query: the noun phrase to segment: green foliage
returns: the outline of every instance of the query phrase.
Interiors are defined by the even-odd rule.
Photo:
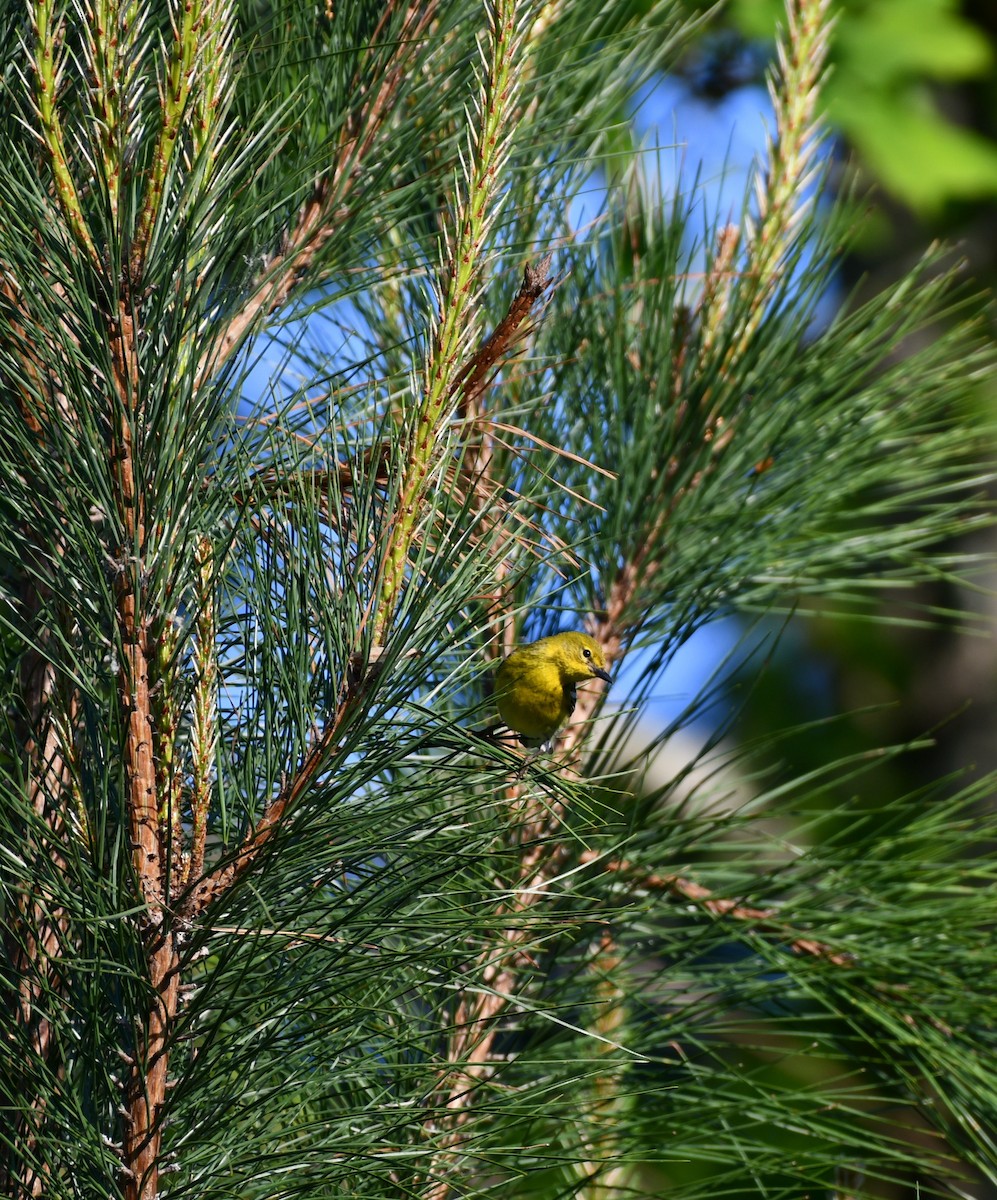
[[[534,1197],[887,1195],[956,1195],[971,1172],[997,1180],[989,939],[994,917],[992,781],[887,796],[868,789],[868,760],[826,754],[793,778],[752,778],[746,759],[711,746],[653,774],[708,695],[637,751],[633,738],[679,645],[717,614],[783,611],[799,603],[864,612],[872,595],[956,571],[943,539],[984,520],[973,432],[952,415],[994,364],[958,278],[931,255],[893,289],[817,330],[813,315],[847,231],[813,215],[815,124],[811,93],[825,39],[818,13],[786,47],[777,137],[735,227],[699,231],[695,195],[661,203],[650,163],[630,163],[591,230],[569,228],[570,202],[603,152],[621,158],[613,117],[691,33],[671,6],[335,5],[193,3],[172,13],[105,2],[94,8],[4,10],[3,77],[0,255],[0,654],[6,733],[1,761],[0,896],[4,909],[0,1169],[12,1197]],[[607,706],[588,688],[554,755],[525,761],[516,746],[480,731],[493,720],[489,681],[503,641],[584,626],[620,669]],[[127,69],[113,70],[102,30],[118,35]],[[829,788],[849,799],[829,818]]]
[[[834,68],[825,89],[824,101],[829,119],[859,153],[864,167],[892,195],[924,217],[934,216],[951,201],[992,197],[997,191],[997,149],[992,140],[963,127],[944,112],[931,91],[931,85],[981,79],[993,68],[995,52],[985,32],[949,0],[873,0],[869,3],[841,3],[832,45]],[[749,37],[768,38],[782,16],[781,4],[735,0],[730,9],[732,19]]]

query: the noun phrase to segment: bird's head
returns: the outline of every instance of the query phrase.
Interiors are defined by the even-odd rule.
[[[602,647],[589,635],[579,632],[566,632],[549,639],[555,644],[557,664],[563,681],[567,683],[578,683],[593,678],[598,678],[608,683],[611,679]]]

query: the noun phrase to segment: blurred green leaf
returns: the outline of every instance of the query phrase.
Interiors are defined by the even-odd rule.
[[[943,119],[923,90],[912,87],[895,96],[883,90],[865,90],[839,79],[828,88],[828,110],[833,121],[846,133],[869,168],[877,174],[885,187],[916,210],[926,214],[937,212],[948,200],[997,195],[997,143]]]
[[[995,60],[995,49],[985,30],[961,13],[957,0],[850,0],[837,6],[832,46],[833,71],[824,92],[824,105],[830,121],[858,151],[865,169],[892,195],[922,215],[936,215],[948,201],[997,195],[997,143],[944,114],[930,96],[929,84],[977,79],[989,73]],[[782,5],[771,0],[735,0],[730,11],[734,22],[747,37],[769,40],[783,18]]]
[[[993,48],[983,31],[962,15],[953,0],[872,0],[871,4],[842,4],[834,36],[834,53],[837,71],[849,84],[854,77],[862,78],[870,87],[883,88],[897,80],[914,77],[941,80],[964,79],[980,76],[989,69],[994,59]]]

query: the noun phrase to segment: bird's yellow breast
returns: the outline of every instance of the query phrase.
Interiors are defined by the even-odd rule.
[[[529,740],[547,741],[566,722],[573,708],[573,689],[562,682],[560,671],[556,663],[516,651],[501,664],[496,679],[496,698],[499,715],[503,723]]]
[[[603,651],[593,638],[581,632],[563,632],[517,647],[500,665],[495,679],[497,707],[503,723],[519,734],[525,742],[541,744],[550,740],[571,715],[575,702],[575,684],[592,679],[610,680]]]

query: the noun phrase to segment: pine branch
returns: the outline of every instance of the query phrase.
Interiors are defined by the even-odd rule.
[[[224,329],[200,361],[200,380],[205,381],[220,371],[267,319],[284,309],[304,281],[313,286],[314,269],[349,217],[351,197],[363,178],[367,160],[373,156],[387,129],[408,71],[414,70],[413,58],[438,16],[437,2],[411,4],[406,0],[393,0],[384,7],[369,48],[358,63],[351,90],[358,102],[347,114],[328,166],[318,177],[306,202],[300,207],[293,224],[284,233],[282,247],[250,285],[246,303],[226,316]],[[385,63],[377,62],[382,40],[388,52]],[[393,25],[400,13],[401,23],[396,31]],[[377,68],[372,77],[369,73],[375,63]]]
[[[503,0],[488,10],[489,38],[482,52],[484,73],[477,105],[478,126],[469,145],[451,227],[446,234],[446,259],[441,266],[438,290],[439,314],[434,323],[433,339],[423,370],[422,394],[404,427],[405,459],[396,510],[385,552],[378,617],[378,642],[386,642],[403,583],[409,551],[415,532],[417,507],[435,471],[443,439],[458,401],[454,399],[462,378],[474,370],[474,358],[467,360],[479,321],[477,308],[484,279],[482,251],[486,237],[497,216],[497,182],[509,153],[519,119],[519,95],[523,74],[523,60],[530,53],[524,14],[513,0]]]
[[[837,967],[849,967],[855,962],[850,954],[838,951],[816,939],[799,936],[784,922],[777,920],[779,910],[772,907],[761,909],[736,901],[714,896],[709,889],[687,878],[676,875],[662,875],[640,869],[625,859],[607,860],[596,851],[583,851],[579,858],[580,863],[598,863],[606,872],[616,872],[628,877],[635,888],[659,890],[702,907],[714,916],[731,918],[775,934],[786,941],[794,952],[825,959]]]
[[[824,806],[832,774],[862,786],[849,758],[751,796],[759,821],[742,812],[744,780],[708,811],[677,795],[690,766],[642,791],[650,765],[625,744],[681,640],[721,610],[860,593],[956,568],[935,546],[974,512],[967,432],[948,415],[991,361],[931,267],[819,332],[810,319],[838,247],[811,203],[827,6],[794,4],[776,91],[777,131],[750,219],[714,231],[705,269],[689,243],[695,204],[638,187],[611,199],[587,246],[566,218],[570,198],[642,84],[672,59],[682,28],[666,8],[491,5],[476,73],[467,66],[481,12],[468,5],[233,6],[212,0],[161,11],[126,0],[80,0],[66,12],[39,0],[25,28],[33,79],[8,47],[7,153],[0,169],[0,376],[15,403],[0,407],[0,641],[11,735],[0,760],[5,969],[0,971],[11,1071],[3,1083],[0,1153],[11,1194],[69,1200],[81,1189],[142,1200],[177,1191],[448,1196],[521,1191],[604,1200],[653,1180],[672,1195],[828,1187],[841,1163],[863,1165],[865,1195],[911,1171],[955,1177],[943,1151],[992,1173],[993,1096],[978,1069],[992,1016],[985,955],[992,877],[973,845],[990,834],[986,785],[949,807],[937,795]],[[498,647],[583,622],[617,669],[612,691],[587,685],[551,759],[535,760],[478,731]],[[923,1113],[931,1147],[896,1129],[895,1112]],[[792,788],[803,815],[773,812]]]
[[[530,316],[536,304],[555,283],[548,274],[553,254],[547,253],[535,267],[528,264],[525,268],[523,282],[502,320],[482,343],[456,378],[451,388],[451,398],[458,401],[458,412],[463,419],[474,421],[480,411],[480,403],[490,375],[501,361],[506,359],[518,344],[531,335],[537,328],[535,323],[523,330],[522,326]]]

